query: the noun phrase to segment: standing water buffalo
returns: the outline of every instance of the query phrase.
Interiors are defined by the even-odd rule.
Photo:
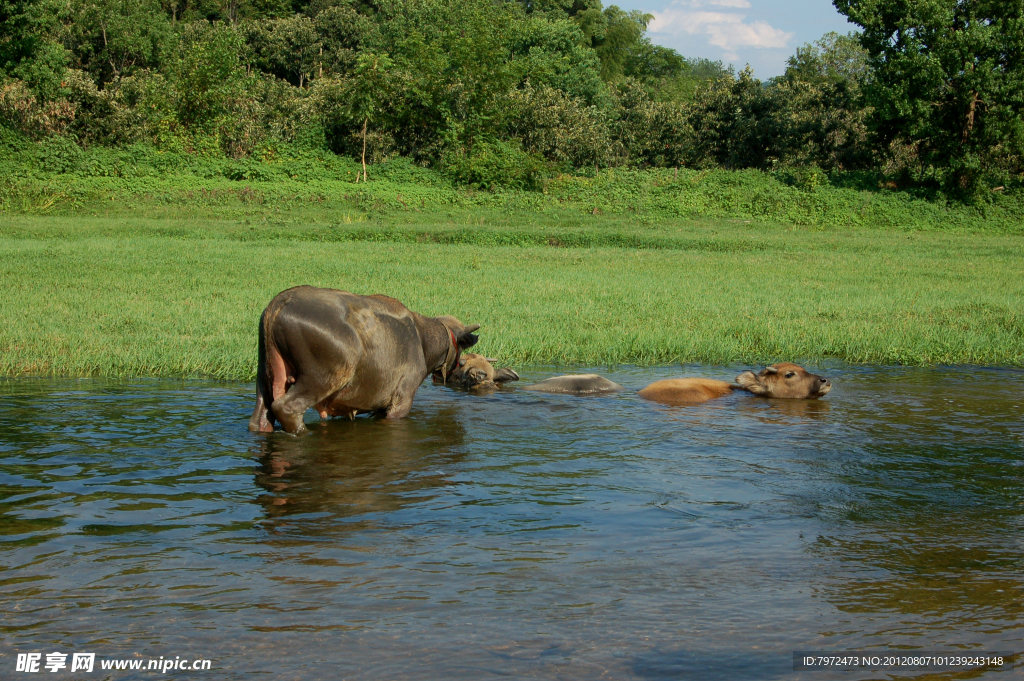
[[[260,319],[256,404],[248,426],[250,431],[273,432],[275,419],[291,434],[304,430],[303,415],[308,407],[315,407],[322,417],[345,415],[352,419],[358,413],[381,413],[392,419],[408,415],[416,391],[426,377],[436,371],[447,377],[458,365],[461,351],[474,345],[479,338],[473,333],[480,325],[465,326],[453,316],[426,317],[410,310],[395,299],[380,295],[362,296],[338,290],[299,286],[279,293],[266,307]]]

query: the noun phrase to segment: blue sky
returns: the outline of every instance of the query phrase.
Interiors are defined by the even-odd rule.
[[[638,9],[656,16],[648,30],[648,36],[654,43],[675,49],[686,57],[702,57],[734,64],[738,70],[749,62],[758,78],[765,79],[784,73],[786,59],[794,53],[796,47],[818,39],[826,32],[836,31],[844,34],[856,28],[836,11],[830,0],[605,0],[605,6],[616,4],[624,10]]]

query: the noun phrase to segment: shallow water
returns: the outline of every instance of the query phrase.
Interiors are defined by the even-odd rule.
[[[13,676],[15,652],[95,652],[100,657],[206,657],[214,667],[200,678],[548,678],[853,679],[886,677],[877,673],[793,672],[792,650],[885,649],[1022,651],[1024,637],[1024,371],[832,367],[835,390],[820,402],[773,401],[738,395],[697,407],[667,408],[642,401],[633,394],[583,398],[504,391],[482,397],[424,384],[407,420],[309,421],[308,436],[249,434],[253,386],[199,381],[14,380],[0,383],[0,547],[1,677]],[[677,368],[598,371],[632,389],[680,372]],[[739,368],[687,367],[685,374],[732,378]],[[522,385],[556,372],[525,369]],[[111,672],[111,678],[153,678],[151,672]],[[985,675],[1010,678],[1020,670]]]

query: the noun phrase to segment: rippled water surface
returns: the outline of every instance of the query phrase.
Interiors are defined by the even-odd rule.
[[[2,677],[13,676],[13,652],[90,651],[106,657],[204,656],[214,663],[200,678],[578,678],[825,679],[830,674],[792,671],[792,651],[880,648],[1023,650],[1024,641],[1024,373],[1015,370],[854,368],[826,368],[837,387],[820,402],[775,401],[736,395],[698,407],[670,408],[644,402],[630,392],[610,397],[544,396],[513,389],[482,397],[424,384],[407,420],[309,421],[309,435],[254,435],[245,430],[253,402],[252,385],[193,381],[20,380],[0,382],[0,588]],[[679,375],[679,368],[602,371],[634,391],[656,378]],[[738,368],[690,367],[686,373],[729,379]],[[555,372],[522,370],[523,385]]]

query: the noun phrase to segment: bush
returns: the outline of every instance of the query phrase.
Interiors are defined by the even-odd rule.
[[[646,89],[636,80],[626,79],[616,85],[613,91],[615,102],[611,127],[612,136],[616,141],[615,150],[616,154],[615,165],[669,167],[682,165],[688,160],[685,151],[693,130],[689,120],[687,105],[675,102],[652,102]]]
[[[445,173],[458,183],[476,188],[492,190],[501,187],[512,189],[535,189],[539,186],[541,178],[547,173],[543,159],[526,152],[516,143],[493,140],[477,140],[468,152],[444,154],[442,165]]]
[[[524,89],[513,91],[509,96],[511,112],[509,134],[520,141],[523,148],[528,152],[567,167],[588,167],[608,164],[608,152],[611,142],[604,113],[595,106],[588,106],[584,101],[548,86],[535,89],[528,84]]]
[[[828,176],[820,169],[816,165],[796,167],[784,170],[777,173],[778,178],[788,185],[807,192],[814,192],[829,183]]]
[[[4,124],[0,120],[0,163],[11,164],[24,163],[24,157],[32,155],[34,146],[31,142],[24,134],[19,132]]]
[[[74,140],[61,136],[53,136],[42,141],[38,146],[37,156],[41,167],[47,172],[60,174],[73,172],[78,169],[83,157],[82,150]]]
[[[63,99],[43,102],[36,97],[25,83],[18,79],[0,86],[0,119],[11,127],[35,139],[64,132],[75,117],[75,105]]]

